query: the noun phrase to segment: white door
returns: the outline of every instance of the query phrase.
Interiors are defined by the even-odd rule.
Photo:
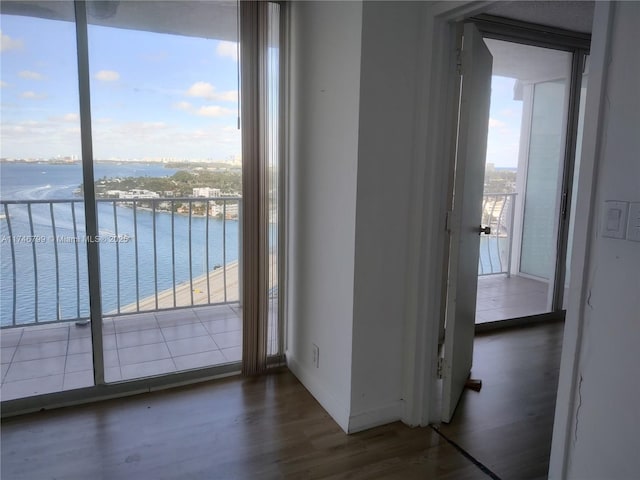
[[[492,57],[479,32],[473,24],[465,24],[462,53],[462,75],[459,111],[453,208],[449,223],[450,233],[450,249],[445,324],[444,356],[442,360],[443,402],[442,421],[450,422],[472,367],[478,263],[479,257],[479,240],[491,87]]]

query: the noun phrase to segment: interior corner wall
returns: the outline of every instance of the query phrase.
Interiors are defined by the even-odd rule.
[[[402,387],[407,261],[406,257],[409,227],[411,169],[414,153],[414,137],[419,77],[418,65],[421,51],[420,34],[426,18],[424,2],[365,2],[363,6],[360,99],[355,247],[352,376],[350,433],[400,419],[403,414]]]
[[[348,430],[350,408],[353,310],[353,295],[358,134],[359,117],[362,3],[354,1],[346,2],[305,1],[291,2],[290,61],[289,161],[289,242],[287,361],[290,369],[344,430]],[[319,348],[319,365],[314,366],[312,348],[315,343]]]
[[[612,34],[603,114],[602,143],[596,179],[596,202],[593,216],[595,231],[589,254],[587,281],[588,297],[584,306],[583,326],[576,378],[577,389],[572,410],[572,429],[567,453],[567,479],[624,479],[637,478],[640,467],[640,444],[638,433],[640,429],[640,278],[640,243],[627,240],[603,238],[604,202],[608,200],[640,202],[640,138],[638,131],[640,124],[640,96],[638,92],[640,73],[640,58],[637,50],[640,19],[640,2],[617,2],[613,12]]]

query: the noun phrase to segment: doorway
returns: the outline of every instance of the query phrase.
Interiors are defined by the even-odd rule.
[[[449,422],[472,369],[474,325],[481,324],[480,330],[541,319],[561,319],[566,275],[566,255],[570,225],[570,210],[575,156],[578,133],[580,94],[590,38],[572,38],[571,34],[551,40],[535,26],[526,24],[506,28],[501,19],[478,17],[465,22],[458,50],[459,99],[454,150],[455,156],[449,228],[450,238],[443,353],[440,369],[443,379],[442,420]]]
[[[491,233],[481,234],[475,324],[482,324],[561,311],[562,304],[554,305],[554,293],[558,277],[555,267],[556,263],[565,264],[559,247],[560,223],[563,219],[565,153],[567,140],[567,131],[571,90],[572,52],[501,40],[485,38],[485,42],[493,58],[492,85],[481,224],[489,227]]]

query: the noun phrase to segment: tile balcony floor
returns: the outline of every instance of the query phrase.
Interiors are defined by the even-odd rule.
[[[548,312],[547,304],[548,284],[544,282],[515,275],[508,277],[504,275],[478,276],[478,284],[476,308],[476,324],[538,314]]]
[[[241,311],[237,304],[198,307],[105,318],[103,322],[103,344],[106,382],[113,382],[241,361]],[[85,387],[93,385],[90,325],[78,326],[73,322],[59,323],[0,330],[1,376],[0,399],[6,400]],[[478,278],[478,289],[476,323],[480,323],[546,312],[547,287],[545,283],[517,276],[486,276]],[[270,353],[274,352],[275,325],[270,321]]]
[[[106,382],[113,382],[241,361],[241,311],[237,304],[200,307],[105,318],[103,322],[103,345]],[[93,385],[91,334],[90,325],[79,326],[72,322],[5,329],[0,332],[1,372],[1,400],[6,400],[84,387]]]

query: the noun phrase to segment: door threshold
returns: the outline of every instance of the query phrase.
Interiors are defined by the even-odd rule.
[[[562,311],[526,316],[475,324],[475,330],[476,334],[505,329],[523,327],[543,323],[564,321],[566,312],[565,310],[560,310]]]

